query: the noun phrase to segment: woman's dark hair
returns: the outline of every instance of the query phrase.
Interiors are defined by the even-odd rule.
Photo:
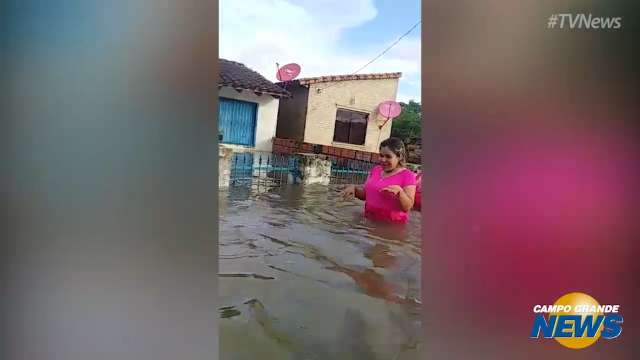
[[[388,148],[391,151],[397,156],[399,157],[399,165],[405,166],[407,158],[406,150],[403,141],[398,138],[391,137],[381,142],[380,149],[384,147]]]

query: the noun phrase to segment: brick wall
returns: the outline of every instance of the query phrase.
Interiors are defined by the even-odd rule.
[[[319,145],[293,140],[289,139],[275,138],[273,142],[273,152],[277,154],[314,153],[314,146],[320,146],[321,154],[332,156],[340,158],[350,159],[377,163],[379,160],[379,154],[365,151],[346,149],[324,145]]]

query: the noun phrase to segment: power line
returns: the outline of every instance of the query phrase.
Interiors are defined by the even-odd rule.
[[[422,21],[418,21],[417,23],[413,25],[410,29],[401,36],[393,43],[383,51],[377,56],[366,64],[354,72],[353,74],[355,74],[362,70],[379,58],[382,56],[392,48],[398,43],[406,36],[414,30],[421,22]]]
[[[421,22],[421,20],[417,21],[412,27],[403,34],[394,42],[385,49],[379,54],[363,66],[351,74],[349,75],[354,75],[368,66],[384,55],[386,53],[402,40],[405,37],[413,31]],[[333,86],[338,83],[334,83],[334,84],[321,89],[322,90],[329,88]]]

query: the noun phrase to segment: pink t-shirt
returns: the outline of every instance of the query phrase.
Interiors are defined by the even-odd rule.
[[[401,208],[400,202],[395,194],[387,192],[382,192],[379,190],[392,185],[398,185],[403,188],[407,186],[416,185],[416,175],[408,169],[404,169],[392,176],[382,177],[383,168],[380,166],[375,166],[371,171],[367,180],[364,186],[365,198],[365,216],[371,219],[380,221],[401,222],[406,222],[409,217],[409,213]]]

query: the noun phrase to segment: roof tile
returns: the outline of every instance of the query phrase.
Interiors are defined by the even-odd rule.
[[[249,90],[259,93],[263,93],[281,97],[289,97],[290,93],[286,90],[268,80],[258,73],[241,63],[224,59],[219,59],[219,86],[227,86],[235,89],[239,91],[244,90]]]
[[[363,74],[336,75],[332,75],[316,77],[312,77],[297,79],[293,81],[303,85],[312,84],[326,82],[345,81],[352,80],[360,80],[383,79],[396,79],[402,76],[402,72],[396,72],[392,73],[385,73]],[[285,84],[280,82],[275,84]]]

